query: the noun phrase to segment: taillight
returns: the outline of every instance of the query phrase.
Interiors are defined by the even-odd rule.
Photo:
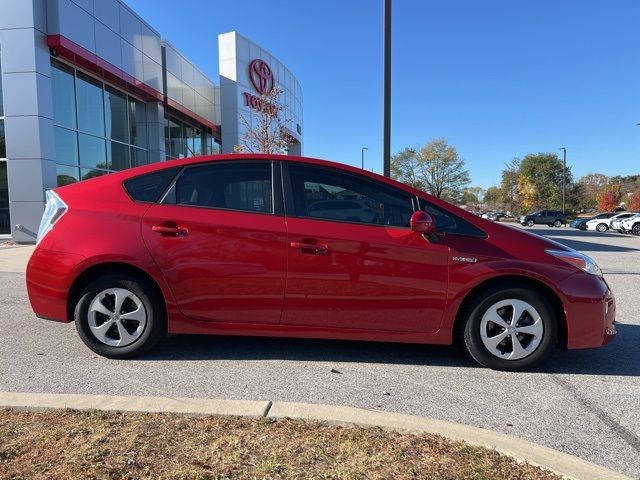
[[[53,190],[48,190],[46,193],[46,201],[45,208],[38,231],[37,240],[36,244],[38,244],[47,233],[52,229],[54,225],[64,214],[68,209],[67,205],[62,200]]]

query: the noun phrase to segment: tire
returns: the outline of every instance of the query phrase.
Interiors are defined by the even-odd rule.
[[[497,286],[476,296],[467,310],[468,316],[464,329],[464,344],[469,354],[480,364],[491,369],[507,371],[524,371],[541,364],[550,354],[557,338],[558,320],[550,303],[542,293],[529,287],[515,287]],[[516,327],[515,334],[518,344],[523,350],[517,349],[508,330],[487,319],[491,318],[509,318],[515,310],[512,305],[520,306],[527,305],[519,320],[525,324]],[[493,337],[503,340],[490,350],[487,345]],[[537,315],[541,324],[530,324]],[[517,328],[524,329],[535,334],[520,332]],[[512,323],[502,320],[509,327],[514,327]],[[497,317],[498,312],[503,312],[505,317]],[[492,311],[496,316],[491,315]]]
[[[530,219],[526,221],[526,225],[529,227],[533,227],[535,223],[532,219]]]
[[[585,223],[581,223],[583,224],[580,224],[579,229],[583,231],[586,231],[587,229],[587,225]]]
[[[553,224],[554,227],[559,228],[563,225],[562,224],[561,220],[555,220]]]
[[[637,236],[640,236],[640,223],[637,223],[633,225],[631,233]]]
[[[596,230],[601,233],[604,232],[605,232],[608,230],[608,226],[604,223],[599,223],[598,225],[597,223]]]
[[[117,359],[127,358],[143,354],[149,350],[161,339],[165,332],[166,318],[163,299],[154,286],[148,280],[128,274],[111,274],[100,277],[89,284],[83,292],[75,307],[74,314],[76,328],[80,337],[87,347],[97,354],[108,358]],[[115,304],[118,300],[122,306],[116,315]]]

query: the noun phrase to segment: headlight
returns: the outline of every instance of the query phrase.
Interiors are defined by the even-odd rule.
[[[48,190],[46,193],[46,203],[44,212],[41,221],[38,232],[36,244],[38,244],[47,233],[52,229],[54,224],[64,215],[68,208],[66,204],[61,199],[54,191]]]
[[[546,249],[545,252],[574,266],[585,272],[593,275],[602,276],[602,272],[593,259],[577,251],[570,251],[550,249]]]

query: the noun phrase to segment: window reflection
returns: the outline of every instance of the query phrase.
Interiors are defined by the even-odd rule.
[[[166,159],[173,159],[196,156],[213,153],[220,153],[220,145],[214,137],[208,133],[203,141],[203,131],[202,129],[186,123],[170,115],[164,115],[165,149]]]
[[[59,186],[111,172],[149,163],[146,104],[117,89],[52,58],[52,75],[57,173]]]

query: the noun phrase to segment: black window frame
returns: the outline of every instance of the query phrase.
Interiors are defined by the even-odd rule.
[[[195,208],[208,210],[225,211],[249,214],[269,215],[276,216],[284,216],[284,206],[281,174],[281,170],[277,164],[280,163],[273,160],[266,160],[244,159],[240,157],[236,160],[230,160],[196,163],[183,166],[181,170],[165,190],[156,203],[160,205],[167,205],[186,208]],[[217,207],[213,207],[204,205],[186,205],[168,201],[167,199],[175,189],[176,184],[184,173],[190,169],[210,166],[237,165],[240,164],[269,164],[271,168],[271,187],[272,211],[263,212],[247,210]]]
[[[290,165],[293,164],[321,169],[330,172],[338,172],[342,174],[350,176],[356,179],[369,182],[384,189],[391,190],[400,194],[406,196],[411,205],[412,212],[415,212],[417,208],[417,197],[405,191],[363,175],[333,167],[311,163],[291,161],[281,161],[282,178],[282,182],[284,197],[284,210],[287,217],[338,223],[370,227],[387,228],[392,228],[406,230],[410,230],[410,225],[404,227],[393,225],[385,225],[361,222],[304,216],[297,215],[295,209],[293,186],[289,169]]]
[[[483,230],[460,216],[453,213],[441,207],[434,204],[434,203],[423,197],[417,196],[416,198],[420,211],[423,208],[419,202],[424,202],[442,214],[453,218],[457,225],[461,225],[467,227],[469,231],[465,232],[459,231],[454,231],[442,230],[438,228],[438,223],[436,220],[436,229],[435,233],[438,234],[448,236],[452,235],[473,238],[485,239],[488,238],[488,234]]]

